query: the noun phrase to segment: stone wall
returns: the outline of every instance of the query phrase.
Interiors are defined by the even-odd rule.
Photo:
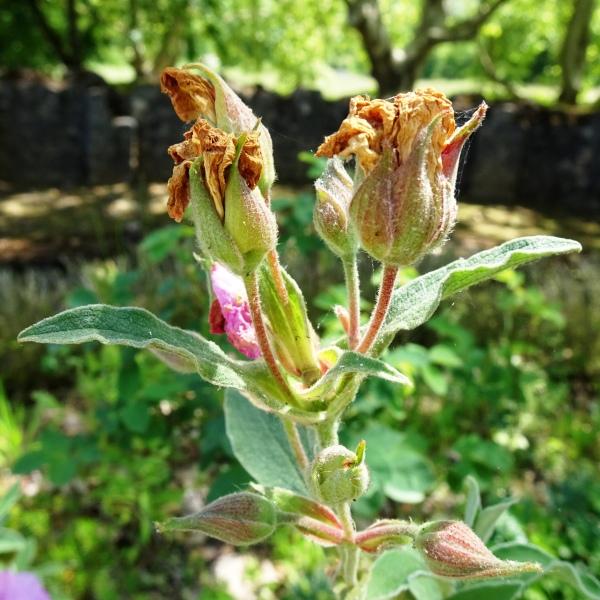
[[[185,127],[174,115],[168,99],[154,86],[140,86],[127,93],[118,93],[107,86],[54,88],[39,81],[0,81],[0,180],[9,188],[71,187],[139,180],[166,181],[172,169],[165,148],[180,139]],[[473,138],[461,176],[460,191],[462,200],[494,204],[516,204],[551,212],[564,212],[597,218],[600,214],[600,114],[574,115],[537,107],[499,104],[491,107],[485,125]],[[299,90],[287,98],[259,90],[247,100],[272,133],[280,183],[296,185],[308,183],[305,164],[297,160],[299,151],[315,149],[325,135],[336,129],[347,110],[347,101],[327,102],[317,93]]]

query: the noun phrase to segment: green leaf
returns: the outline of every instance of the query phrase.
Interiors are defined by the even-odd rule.
[[[0,499],[0,523],[2,523],[5,519],[12,508],[21,497],[20,485],[16,483],[12,485]]]
[[[150,421],[150,413],[147,404],[141,400],[132,399],[119,410],[120,418],[129,431],[136,433],[144,433],[148,428]]]
[[[384,600],[396,598],[401,593],[409,590],[411,577],[427,571],[423,560],[413,548],[401,548],[387,551],[383,553],[374,561],[362,595],[363,600]]]
[[[448,346],[443,344],[438,344],[429,349],[429,360],[433,363],[451,368],[460,367],[463,363],[462,359],[455,350]]]
[[[25,545],[26,541],[22,534],[10,529],[0,528],[0,555],[7,554],[13,554],[19,552]]]
[[[357,374],[365,376],[373,376],[388,381],[412,387],[412,381],[393,367],[384,361],[351,351],[340,351],[335,348],[331,348],[323,352],[337,353],[339,357],[333,367],[329,369],[325,375],[311,387],[298,394],[304,401],[317,401],[322,400],[334,392],[341,375],[346,374]]]
[[[409,577],[409,584],[408,588],[415,600],[443,600],[447,595],[447,589],[452,589],[452,584],[447,581],[443,581],[435,576],[430,574],[422,573],[415,573]]]
[[[431,466],[423,454],[415,446],[406,435],[382,425],[372,424],[365,430],[360,432],[360,437],[350,443],[348,447],[353,447],[361,438],[366,441],[366,452],[367,462],[371,476],[373,490],[379,489],[383,491],[386,496],[396,502],[411,503],[419,503],[425,498],[425,494],[433,487],[435,480]]]
[[[302,419],[314,422],[320,420],[319,414],[289,407],[277,384],[270,375],[263,361],[242,361],[233,359],[227,355],[215,344],[196,333],[171,326],[144,309],[129,307],[123,308],[104,305],[89,305],[68,310],[43,320],[24,330],[19,336],[19,341],[60,344],[72,344],[96,341],[106,344],[116,344],[151,350],[171,366],[178,365],[179,369],[187,372],[194,371],[214,385],[242,390],[250,394],[254,402],[274,410],[283,410]]]
[[[475,532],[482,540],[485,544],[489,540],[495,528],[498,519],[505,513],[508,508],[517,502],[517,499],[511,498],[501,502],[487,507],[480,511],[476,519],[474,529]]]
[[[307,403],[321,400],[335,389],[341,375],[348,373],[376,376],[393,382],[410,384],[410,380],[393,368],[382,361],[349,351],[339,353],[337,362],[315,385],[301,393],[296,400],[285,397],[262,360],[250,361],[235,360],[227,355],[215,344],[196,333],[171,326],[144,309],[131,307],[113,307],[105,305],[89,305],[68,310],[43,320],[22,331],[18,340],[42,343],[67,344],[97,341],[106,344],[117,344],[150,350],[169,365],[181,371],[188,372],[196,371],[206,380],[215,385],[240,390],[258,406],[267,410],[284,413],[300,422],[317,423],[325,419],[325,413],[318,409],[310,410],[305,408]]]
[[[13,474],[28,474],[37,469],[41,468],[46,463],[46,456],[42,450],[33,450],[23,454],[17,459],[12,467]]]
[[[523,580],[529,585],[541,578],[547,576],[555,577],[579,591],[586,598],[593,600],[600,600],[600,582],[590,573],[565,561],[557,559],[534,545],[514,542],[497,545],[492,549],[495,555],[502,559],[522,561],[531,561],[540,563],[544,569],[543,574],[523,576]]]
[[[481,508],[481,502],[479,485],[477,481],[473,476],[470,475],[465,478],[465,483],[467,490],[467,495],[465,509],[464,521],[469,527],[473,528],[474,523],[478,513]]]
[[[236,457],[247,472],[261,485],[287,488],[306,495],[308,491],[302,474],[297,464],[280,420],[274,415],[258,409],[239,393],[228,391],[225,396],[225,405],[226,431]],[[305,435],[305,446],[308,451],[309,445]]]
[[[441,268],[421,276],[396,289],[393,295],[389,311],[382,329],[382,337],[392,335],[401,330],[411,330],[426,322],[437,308],[441,301],[471,286],[491,278],[504,269],[513,268],[549,256],[581,251],[581,245],[576,241],[549,236],[532,236],[512,240],[494,248],[479,253],[467,259],[459,259]]]
[[[423,367],[422,372],[423,378],[425,382],[436,395],[441,396],[446,396],[448,389],[448,382],[444,373],[440,369],[430,364],[428,364]]]
[[[520,597],[524,587],[522,583],[516,582],[506,582],[491,581],[471,586],[463,589],[448,597],[447,600],[515,600]]]

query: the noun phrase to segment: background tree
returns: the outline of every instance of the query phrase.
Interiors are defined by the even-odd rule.
[[[586,53],[589,46],[592,18],[596,0],[573,0],[571,17],[568,22],[560,54],[560,62],[562,74],[559,101],[564,103],[575,104],[581,88],[586,59]]]
[[[453,20],[443,0],[422,0],[419,21],[409,42],[403,48],[395,47],[386,26],[377,0],[346,0],[350,24],[358,30],[371,63],[371,73],[378,83],[381,93],[385,95],[400,90],[411,89],[429,54],[435,46],[442,43],[464,41],[473,39],[480,28],[506,0],[483,0],[472,15]]]

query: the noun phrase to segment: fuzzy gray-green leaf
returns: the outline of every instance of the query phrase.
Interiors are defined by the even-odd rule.
[[[389,336],[401,330],[411,330],[426,322],[432,315],[441,301],[471,286],[491,278],[504,269],[516,267],[545,257],[581,251],[581,246],[577,241],[549,236],[532,236],[512,240],[494,248],[483,251],[467,259],[459,259],[441,268],[421,276],[394,291],[390,308],[382,329],[381,337]]]

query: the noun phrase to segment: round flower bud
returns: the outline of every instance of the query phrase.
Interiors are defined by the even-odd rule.
[[[356,453],[340,445],[331,446],[323,450],[314,460],[311,466],[311,484],[315,495],[327,504],[335,505],[356,499],[365,493],[369,484],[369,473],[364,461],[364,454],[365,444],[363,440],[359,445]]]

